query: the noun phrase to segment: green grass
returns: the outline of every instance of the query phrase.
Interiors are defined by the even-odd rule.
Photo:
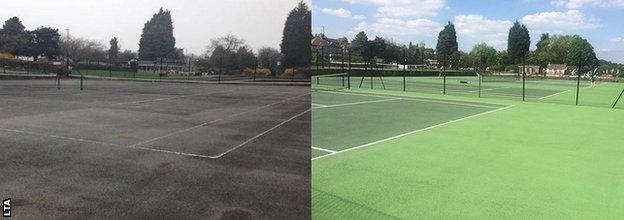
[[[464,219],[539,218],[558,219],[565,218],[614,219],[624,215],[624,154],[622,130],[624,111],[600,107],[564,105],[547,102],[523,102],[505,99],[493,99],[381,90],[359,89],[358,92],[448,100],[456,102],[479,102],[512,107],[440,126],[369,146],[313,160],[312,167],[312,219],[374,219],[457,218]],[[446,120],[484,111],[477,108],[460,108],[423,104],[376,105],[384,102],[353,105],[348,109],[320,108],[313,110],[312,144],[339,150],[389,135],[417,129]],[[593,94],[602,97],[602,92],[611,93],[620,85],[602,84],[598,90],[590,92],[584,91],[586,96]],[[322,104],[333,98],[313,93],[313,103]],[[551,97],[564,99],[568,92]],[[327,139],[327,134],[340,141]],[[314,150],[316,155],[326,154]],[[373,115],[389,120],[376,119]],[[596,88],[584,88],[589,91]],[[338,100],[345,97],[336,96]]]

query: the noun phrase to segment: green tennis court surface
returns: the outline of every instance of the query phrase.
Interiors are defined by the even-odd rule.
[[[488,218],[616,218],[623,215],[624,199],[624,150],[621,132],[624,115],[621,110],[615,109],[555,104],[541,101],[523,102],[513,100],[444,95],[363,88],[359,89],[352,84],[352,90],[320,91],[313,92],[312,131],[312,209],[313,219],[347,219]],[[543,99],[562,99],[571,92],[555,93]],[[601,84],[595,87],[586,86],[585,90],[607,87],[611,84]],[[553,87],[567,87],[566,83],[549,85]]]

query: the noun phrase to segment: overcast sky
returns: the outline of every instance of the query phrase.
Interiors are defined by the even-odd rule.
[[[507,48],[507,37],[509,29],[516,20],[525,24],[530,32],[533,50],[542,33],[559,34],[577,34],[587,39],[594,47],[599,58],[624,63],[624,22],[622,18],[624,10],[624,0],[314,0],[312,28],[314,33],[322,32],[323,25],[329,38],[345,36],[351,39],[360,31],[365,31],[370,37],[379,36],[395,40],[401,43],[423,42],[429,47],[435,47],[438,33],[448,21],[454,22],[457,31],[460,50],[469,51],[477,43],[484,42],[500,50]]]
[[[203,53],[211,38],[222,36],[230,32],[242,38],[256,51],[259,47],[268,46],[279,49],[284,23],[289,12],[296,7],[300,0],[172,0],[134,0],[130,1],[114,0],[0,0],[0,19],[2,23],[11,17],[18,16],[27,29],[31,30],[43,25],[58,29],[65,36],[65,29],[70,29],[70,36],[78,36],[100,41],[108,45],[108,41],[113,37],[118,37],[122,49],[138,50],[138,44],[143,26],[161,7],[171,10],[176,42],[176,47],[185,49],[189,52],[197,54]],[[303,0],[310,6],[312,0]]]

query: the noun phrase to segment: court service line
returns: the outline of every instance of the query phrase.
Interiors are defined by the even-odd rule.
[[[316,147],[312,146],[311,148],[317,150],[331,153],[335,153],[338,151],[335,151],[327,149]]]
[[[571,90],[566,90],[561,92],[560,92],[546,96],[544,96],[537,99],[544,99],[548,98],[564,93],[568,92]]]
[[[4,131],[17,133],[21,133],[44,137],[58,139],[73,141],[78,142],[82,142],[103,145],[117,147],[130,148],[143,150],[147,150],[156,152],[173,154],[187,156],[206,158],[209,158],[209,156],[197,154],[188,153],[172,151],[151,148],[141,147],[137,146],[133,147],[126,146],[110,143],[85,139],[68,137],[58,135],[54,135],[35,132],[29,131],[10,129],[0,128],[0,131]]]
[[[149,102],[163,101],[168,100],[182,98],[196,96],[201,96],[210,95],[235,91],[236,90],[228,90],[226,91],[218,91],[207,93],[198,94],[194,94],[178,96],[169,97],[165,98],[151,99],[141,100],[129,102],[125,102],[113,104],[112,106],[127,105],[144,103]]]
[[[391,99],[387,99],[377,100],[367,101],[348,103],[338,104],[332,105],[328,105],[320,107],[316,107],[312,109],[324,108],[339,107],[343,106],[347,106],[363,104],[375,103],[382,102],[393,101],[397,100],[401,100],[403,98],[393,98]]]
[[[443,123],[424,128],[397,135],[395,136],[372,142],[349,148],[332,153],[319,156],[312,159],[313,160],[321,159],[327,157],[339,154],[358,149],[385,142],[403,137],[409,135],[432,129],[438,127],[461,121],[488,114],[507,109],[514,107],[514,105],[510,105],[505,107],[492,110],[469,116],[458,119],[453,120]]]
[[[445,104],[457,105],[475,107],[489,108],[493,108],[497,109],[500,107],[475,104],[471,104],[458,102],[450,102],[438,100],[434,100],[424,99],[405,97],[401,97],[401,99],[406,100],[407,100],[436,103]],[[320,92],[339,94],[349,95],[362,96],[369,97],[384,98],[388,99],[389,98],[398,98],[395,96],[396,97],[388,96],[384,96],[368,94],[356,93],[333,92],[329,91],[322,91]]]
[[[305,96],[310,94],[311,93],[307,93],[293,97],[285,99],[256,108],[238,113],[226,116],[225,117],[202,123],[188,128],[172,132],[165,135],[160,136],[153,138],[134,144],[127,146],[130,147],[135,147],[156,141],[165,138],[182,133],[199,128],[205,126],[209,124],[215,123],[225,119],[234,117],[242,115],[249,113],[275,105],[282,103]]]
[[[310,111],[311,111],[311,109],[307,109],[307,110],[295,115],[288,119],[280,123],[269,129],[262,132],[251,138],[232,148],[222,153],[215,156],[211,156],[208,158],[215,159],[219,158],[230,152],[242,147],[252,141],[278,128],[284,124],[294,120],[294,119],[303,115]]]

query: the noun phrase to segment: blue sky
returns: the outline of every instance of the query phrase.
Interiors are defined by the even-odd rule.
[[[321,33],[324,26],[326,36],[335,38],[345,36],[351,39],[360,31],[365,31],[369,37],[379,36],[403,43],[424,43],[429,47],[435,47],[438,33],[448,21],[454,22],[457,31],[460,50],[469,51],[474,44],[484,42],[498,49],[506,49],[507,32],[516,19],[523,23],[529,28],[533,50],[542,33],[559,34],[577,34],[587,39],[594,47],[599,58],[617,62],[624,63],[624,0],[475,0],[313,0],[313,33]]]

